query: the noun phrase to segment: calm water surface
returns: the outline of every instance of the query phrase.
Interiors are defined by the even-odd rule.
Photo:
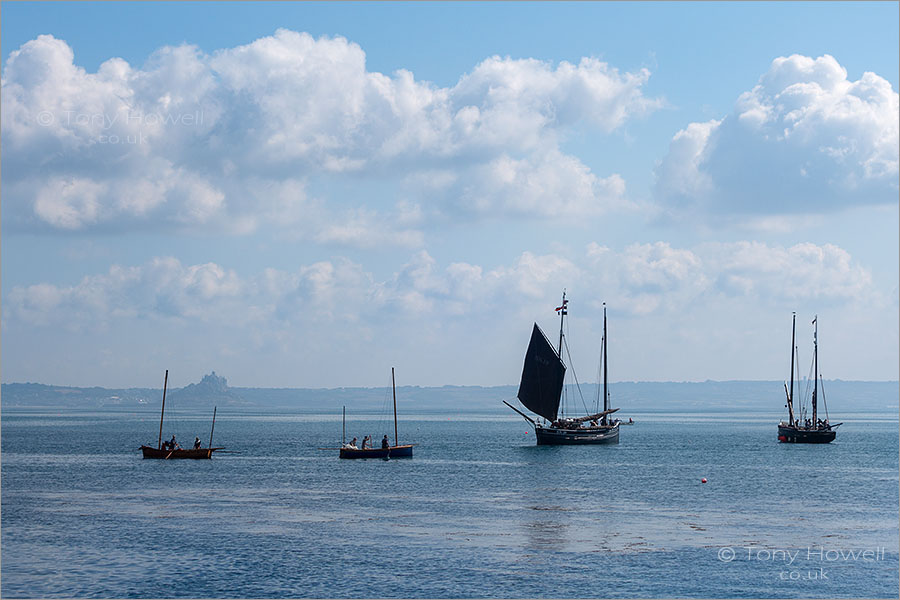
[[[219,410],[214,441],[240,453],[218,455],[211,461],[142,461],[138,445],[156,443],[159,422],[153,413],[17,413],[4,410],[2,418],[2,597],[241,598],[334,597],[898,597],[898,425],[896,414],[845,419],[836,442],[824,447],[775,443],[776,415],[640,414],[634,426],[622,428],[619,446],[535,447],[532,433],[521,418],[502,414],[467,419],[458,415],[407,416],[401,423],[400,441],[418,443],[413,460],[340,461],[337,452],[317,449],[339,445],[340,416],[239,414]],[[164,432],[185,441],[209,436],[209,416],[175,418]],[[348,437],[392,433],[393,424],[379,417],[358,417],[347,424]]]

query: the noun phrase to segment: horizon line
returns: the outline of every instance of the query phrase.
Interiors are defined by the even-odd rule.
[[[782,381],[778,379],[707,379],[703,380],[622,380],[609,382],[610,385],[619,384],[705,384],[730,383],[776,383]],[[355,389],[383,389],[391,386],[366,386],[362,385],[350,386],[318,387],[288,386],[267,387],[261,386],[232,386],[226,384],[228,389],[236,390],[243,389],[292,390],[321,390],[325,391]],[[0,382],[0,386],[13,385],[39,385],[56,388],[83,389],[163,389],[154,387],[140,386],[123,387],[119,386],[109,387],[102,385],[89,385],[85,386],[44,383],[32,381],[24,382]],[[437,389],[449,387],[462,388],[484,388],[515,387],[516,383],[486,385],[472,384],[433,384],[427,385],[409,384],[397,386],[399,388],[432,388]],[[820,380],[826,382],[857,383],[900,383],[900,379],[848,379],[835,378]],[[170,389],[183,389],[192,385],[197,385],[197,382]],[[597,382],[582,382],[581,385],[601,385]],[[807,381],[808,377],[804,377],[798,381]],[[577,384],[565,384],[569,386]]]

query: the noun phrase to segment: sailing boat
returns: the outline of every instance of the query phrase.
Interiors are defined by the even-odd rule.
[[[505,401],[503,402],[522,416],[534,426],[537,445],[557,445],[618,443],[619,433],[619,421],[611,419],[610,415],[618,410],[609,408],[607,353],[607,330],[606,307],[604,302],[603,334],[601,348],[601,357],[603,380],[603,411],[576,418],[560,418],[558,413],[563,389],[566,366],[562,358],[564,339],[564,321],[568,309],[566,295],[564,290],[562,304],[556,310],[561,316],[559,349],[554,348],[538,325],[534,324],[531,339],[526,353],[520,385],[517,396],[521,403],[532,412],[540,416],[542,420],[533,419]]]
[[[827,405],[825,405],[826,417],[823,421],[818,418],[817,407],[819,377],[817,355],[817,314],[812,322],[815,326],[814,334],[813,373],[813,389],[811,398],[812,418],[804,418],[804,409],[800,407],[800,416],[795,418],[794,407],[794,382],[796,313],[793,312],[791,354],[791,365],[790,388],[785,384],[785,390],[787,398],[788,422],[781,421],[778,426],[778,441],[786,443],[828,443],[834,440],[836,436],[836,428],[843,423],[830,424],[827,415]],[[824,402],[824,387],[823,389],[823,406]]]
[[[342,435],[342,445],[339,456],[342,459],[375,458],[412,458],[413,454],[413,444],[399,445],[398,438],[397,420],[396,389],[395,383],[394,368],[392,367],[393,412],[395,429],[395,444],[391,446],[371,448],[359,448],[343,443],[343,432]]]
[[[144,459],[210,459],[213,451],[225,449],[222,447],[212,447],[212,443],[215,421],[216,408],[214,411],[210,438],[209,447],[205,448],[186,448],[164,449],[162,445],[162,433],[167,383],[168,369],[165,374],[158,444],[156,448],[144,445],[140,447]]]

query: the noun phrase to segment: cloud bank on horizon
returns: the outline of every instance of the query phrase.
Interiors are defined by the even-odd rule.
[[[578,257],[522,253],[514,263],[487,270],[478,265],[458,262],[441,269],[425,249],[419,252],[388,280],[378,281],[363,265],[344,259],[306,264],[291,273],[269,268],[245,278],[216,263],[184,265],[175,257],[158,258],[137,267],[112,266],[107,273],[87,276],[73,286],[41,284],[11,289],[5,312],[12,319],[79,330],[100,326],[111,327],[123,319],[199,321],[250,327],[273,321],[289,326],[305,322],[390,320],[390,314],[419,317],[470,316],[487,306],[512,306],[544,302],[547,289],[561,289],[576,280],[581,297],[611,297],[619,299],[619,311],[639,316],[659,310],[673,314],[705,296],[748,298],[772,307],[809,293],[825,302],[857,300],[878,306],[889,302],[874,290],[868,270],[854,262],[846,251],[831,244],[802,243],[788,248],[768,246],[759,242],[705,243],[693,249],[675,248],[663,241],[652,244],[632,244],[619,253],[593,242]]]
[[[270,231],[300,242],[351,249],[400,248],[410,257],[389,276],[378,275],[369,263],[344,257],[299,261],[295,269],[266,268],[240,273],[226,263],[189,264],[163,253],[141,264],[116,264],[69,284],[42,282],[4,289],[3,330],[54,329],[71,336],[113,336],[127,324],[170,332],[187,331],[218,346],[221,356],[297,354],[296,340],[333,337],[351,361],[371,354],[386,337],[409,339],[403,348],[447,343],[438,356],[466,346],[471,328],[499,340],[544,311],[548,290],[577,289],[585,314],[598,315],[601,297],[634,324],[635,339],[666,326],[678,312],[697,322],[704,311],[726,321],[736,310],[771,311],[806,302],[896,312],[897,288],[887,294],[845,247],[829,242],[637,242],[613,249],[598,239],[573,251],[537,253],[525,248],[505,264],[440,263],[427,251],[433,236],[447,223],[507,222],[542,223],[563,214],[580,221],[629,215],[652,221],[662,214],[679,223],[766,223],[766,219],[831,214],[853,207],[896,205],[898,190],[898,94],[884,78],[868,72],[855,82],[833,56],[776,58],[754,86],[736,98],[733,111],[711,121],[690,123],[674,134],[667,152],[656,163],[652,198],[634,198],[620,173],[594,171],[565,142],[578,131],[612,136],[626,125],[667,107],[665,98],[648,96],[649,69],[626,72],[590,56],[573,63],[489,56],[449,87],[438,87],[402,69],[389,75],[368,71],[364,49],[349,40],[280,29],[271,36],[208,55],[191,45],[159,48],[140,68],[111,57],[92,74],[79,67],[67,42],[46,34],[10,53],[3,70],[4,232],[79,236],[131,232],[248,236]],[[637,341],[622,341],[630,352],[663,358],[673,345],[697,338],[686,326],[676,326],[641,349]],[[718,332],[711,352],[739,353],[725,332]],[[508,351],[497,340],[473,352],[473,361]],[[504,307],[502,315],[486,315],[485,306]]]

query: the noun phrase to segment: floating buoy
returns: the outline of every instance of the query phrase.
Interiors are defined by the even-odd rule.
[[[701,481],[701,483],[707,483],[707,479],[706,478],[702,478]]]

